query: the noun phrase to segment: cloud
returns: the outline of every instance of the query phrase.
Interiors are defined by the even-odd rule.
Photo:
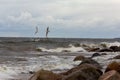
[[[85,32],[91,32],[89,31],[93,30],[97,32],[102,32],[105,34],[106,34],[105,32],[107,32],[112,35],[111,31],[115,32],[116,31],[119,35],[119,30],[120,20],[119,16],[120,12],[120,1],[118,0],[98,0],[100,1],[92,0],[33,0],[10,0],[3,0],[5,1],[0,1],[0,11],[0,29],[2,30],[3,28],[7,30],[11,30],[10,28],[18,29],[22,31],[27,29],[32,31],[33,29],[36,25],[40,26],[41,30],[45,31],[46,26],[50,26],[54,29],[55,29],[53,33],[52,36],[54,36],[54,32],[56,35],[58,31],[55,31],[56,30],[60,30],[60,31],[65,34],[61,34],[61,36],[66,34],[67,30],[69,30],[68,32],[73,29],[77,31],[77,32],[71,33],[71,35],[77,35],[73,33],[76,33],[80,31],[83,30],[83,31],[81,32],[86,34],[84,35],[90,35]],[[96,37],[98,35],[101,33],[96,33]],[[91,35],[92,37],[93,33],[93,31]]]

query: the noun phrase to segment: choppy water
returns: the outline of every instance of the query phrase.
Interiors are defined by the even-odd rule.
[[[89,57],[95,52],[89,52],[88,53],[87,48],[98,47],[104,47],[100,44],[105,44],[107,48],[108,47],[114,45],[120,46],[120,39],[83,39],[57,38],[51,38],[48,40],[47,40],[43,38],[38,41],[36,40],[38,39],[30,38],[0,38],[0,80],[20,80],[18,79],[26,80],[30,77],[29,74],[30,71],[36,71],[40,69],[44,69],[53,71],[57,73],[67,70],[79,64],[81,61],[74,62],[73,59],[78,55],[83,55],[87,57]],[[113,60],[107,60],[119,54],[120,54],[119,52],[113,53],[106,53],[109,55],[105,55],[93,58],[96,60],[105,68],[107,66],[104,66]],[[34,41],[35,39],[36,41]],[[43,51],[40,51],[41,50]]]

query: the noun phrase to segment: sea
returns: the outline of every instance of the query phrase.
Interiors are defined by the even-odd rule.
[[[53,72],[58,73],[66,71],[76,66],[82,62],[80,61],[73,61],[74,58],[79,55],[84,55],[82,56],[88,57],[92,56],[93,53],[96,53],[94,52],[89,52],[88,49],[91,48],[95,48],[99,47],[100,48],[114,46],[120,46],[120,38],[109,39],[99,38],[58,38],[40,38],[22,37],[0,37],[0,80],[28,80],[32,75],[31,73],[35,72],[41,69],[53,71]],[[113,57],[119,54],[120,54],[120,52],[106,52],[107,55],[104,55],[93,58],[95,60],[102,66],[103,66],[103,71],[106,67],[108,63],[116,59],[110,59]],[[120,60],[115,60],[118,61]]]

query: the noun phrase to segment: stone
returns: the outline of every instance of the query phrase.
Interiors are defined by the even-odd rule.
[[[96,61],[90,58],[87,58],[83,60],[79,65],[79,67],[82,63],[83,64],[87,63],[95,66],[100,69],[102,69],[101,65]]]
[[[109,71],[101,76],[98,80],[120,80],[120,75],[117,71],[113,70]]]
[[[62,78],[62,76],[58,74],[56,74],[50,71],[44,70],[40,70],[34,74],[29,80],[61,80]]]
[[[97,69],[94,65],[94,68],[93,65],[89,64],[84,65],[86,64],[81,65],[79,68],[81,68],[77,70],[77,69],[71,73],[65,76],[62,80],[98,80],[98,78],[102,75]]]
[[[113,57],[113,59],[120,59],[120,55],[116,55],[118,56]]]
[[[113,52],[113,50],[111,49],[102,49],[97,52]]]
[[[94,53],[91,57],[91,58],[95,57],[100,56],[102,55],[98,53]]]
[[[115,61],[114,61],[110,63],[107,67],[105,71],[106,72],[113,70],[114,70],[120,73],[120,63]]]
[[[91,52],[95,52],[101,49],[99,48],[92,48],[87,51]]]
[[[111,46],[110,49],[111,49],[115,52],[116,52],[120,51],[120,47],[116,46]]]
[[[86,58],[84,56],[80,55],[78,56],[76,56],[73,61],[85,60],[84,59]]]

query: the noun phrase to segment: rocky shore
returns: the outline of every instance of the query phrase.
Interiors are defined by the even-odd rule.
[[[42,70],[44,69],[38,71],[34,73],[33,74],[29,79],[30,80],[120,80],[120,62],[118,61],[114,61],[110,62],[107,66],[106,64],[107,67],[103,70],[103,68],[98,62],[93,59],[95,57],[103,55],[108,55],[104,52],[116,52],[120,51],[120,47],[114,46],[110,46],[112,47],[101,49],[97,48],[91,49],[89,49],[89,52],[93,51],[95,52],[91,57],[87,57],[80,55],[79,55],[74,58],[74,61],[83,61],[80,64],[64,72],[60,73],[55,73],[51,71],[46,70]],[[120,59],[120,55],[118,55],[112,58],[110,59]]]

